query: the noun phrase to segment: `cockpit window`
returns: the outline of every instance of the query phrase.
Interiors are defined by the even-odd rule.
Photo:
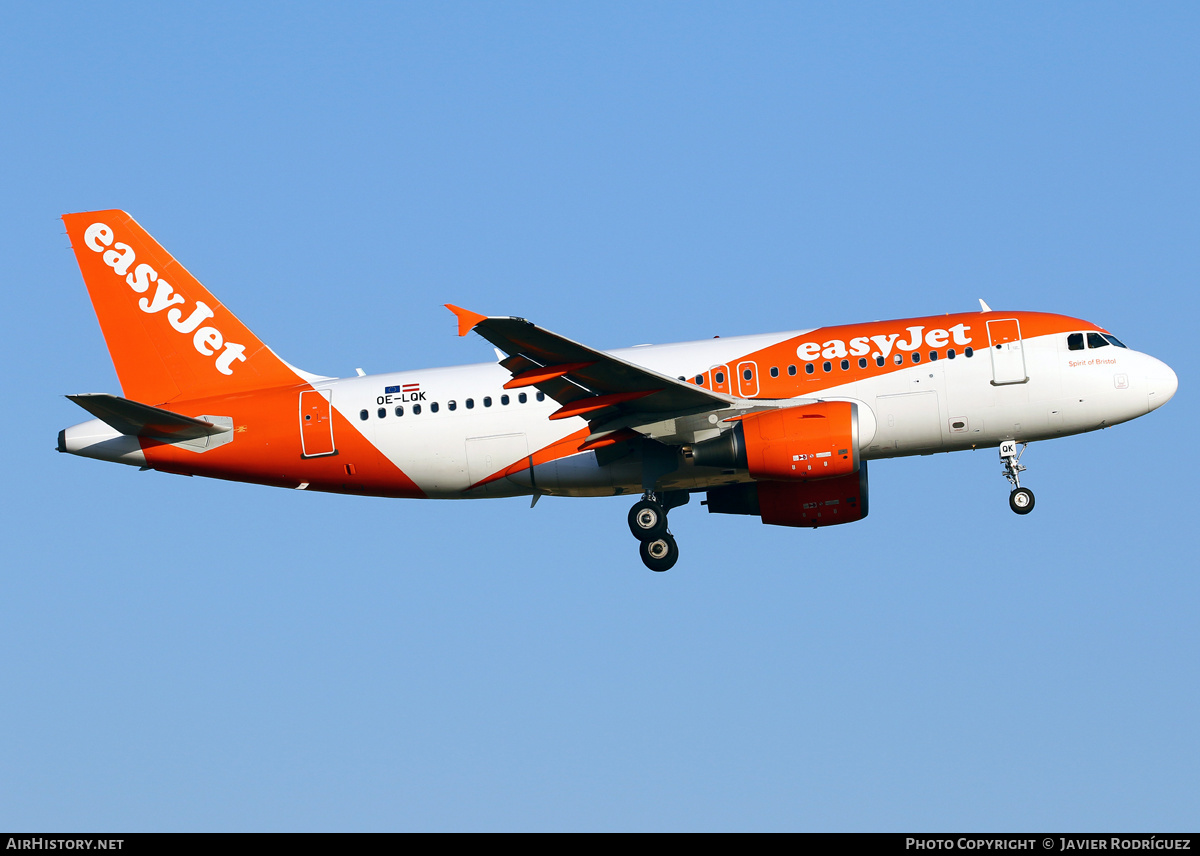
[[[1073,333],[1068,335],[1068,346],[1069,350],[1084,350],[1084,337],[1082,333]]]
[[[1115,337],[1109,334],[1104,334],[1104,338],[1111,344],[1117,347],[1127,349],[1127,347],[1119,340]]]
[[[1089,332],[1087,335],[1088,348],[1091,349],[1105,347],[1109,345],[1109,343],[1102,334],[1095,332]]]

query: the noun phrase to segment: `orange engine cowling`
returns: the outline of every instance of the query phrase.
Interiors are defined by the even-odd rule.
[[[777,481],[763,481],[718,487],[708,490],[706,504],[710,513],[744,514],[760,516],[764,524],[800,527],[818,527],[852,522],[866,518],[868,510],[867,464],[863,462],[856,473],[812,482],[792,483]]]
[[[827,401],[793,407],[757,412],[744,417],[719,437],[699,443],[693,448],[693,460],[696,465],[747,470],[754,479],[777,481],[805,481],[840,477],[856,473],[859,468],[859,439],[857,406],[851,402]]]

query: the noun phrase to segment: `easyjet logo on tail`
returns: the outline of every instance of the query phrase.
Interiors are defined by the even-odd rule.
[[[220,330],[213,326],[201,326],[205,321],[214,317],[214,310],[199,299],[186,318],[180,306],[187,302],[184,296],[176,292],[168,282],[160,278],[153,266],[144,262],[135,264],[137,255],[131,246],[121,242],[115,242],[113,230],[106,224],[97,222],[89,225],[84,234],[84,242],[91,251],[103,254],[102,259],[135,293],[148,294],[151,285],[155,284],[153,295],[140,298],[137,306],[146,314],[157,314],[167,309],[166,318],[171,327],[182,335],[191,335],[194,349],[204,357],[214,357],[215,368],[224,375],[231,375],[233,361],[245,361],[245,345],[225,341]]]

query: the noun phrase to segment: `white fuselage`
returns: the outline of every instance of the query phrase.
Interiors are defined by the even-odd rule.
[[[910,364],[877,376],[839,383],[839,369],[797,375],[796,398],[847,399],[859,403],[861,457],[872,459],[994,446],[1006,438],[1026,442],[1099,429],[1141,416],[1170,399],[1176,380],[1169,367],[1149,355],[1114,346],[1070,351],[1062,334],[1022,339],[1016,355],[985,347],[972,354]],[[480,364],[316,382],[314,387],[328,391],[332,405],[432,498],[515,495],[537,491],[565,495],[608,495],[641,490],[641,461],[634,455],[602,463],[595,452],[578,453],[529,467],[478,487],[471,487],[588,426],[582,418],[549,421],[558,405],[532,389],[504,391],[511,375],[497,364]],[[619,349],[611,354],[669,376],[684,377],[804,334],[791,332]],[[699,489],[731,480],[728,473],[682,464],[659,484],[665,489]],[[385,388],[418,388],[417,400],[384,392]]]

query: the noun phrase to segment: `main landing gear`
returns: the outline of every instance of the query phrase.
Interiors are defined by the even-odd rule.
[[[1035,501],[1033,491],[1020,486],[1019,474],[1027,469],[1018,462],[1028,444],[1021,444],[1020,453],[1017,449],[1018,444],[1014,439],[1001,442],[999,449],[999,454],[1005,468],[1003,474],[1013,486],[1009,499],[1009,505],[1013,512],[1022,515],[1027,514],[1033,510]]]
[[[660,572],[668,570],[675,565],[679,556],[679,549],[674,538],[667,529],[667,511],[677,503],[660,503],[653,491],[648,491],[639,502],[631,508],[628,517],[630,531],[640,542],[639,553],[644,564],[652,571]]]

